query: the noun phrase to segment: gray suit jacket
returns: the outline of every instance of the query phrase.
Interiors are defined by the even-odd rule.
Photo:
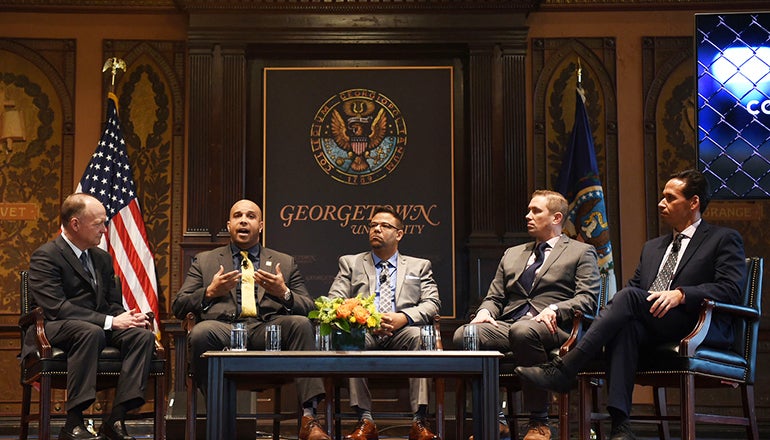
[[[399,254],[398,259],[396,288],[395,292],[396,306],[396,311],[406,314],[410,318],[414,325],[426,325],[432,323],[435,315],[439,312],[440,300],[436,283],[433,277],[430,260],[411,257]],[[339,271],[330,289],[328,296],[332,298],[339,297],[354,297],[360,293],[365,295],[375,294],[377,273],[373,260],[371,252],[365,252],[354,255],[346,255],[339,258]]]
[[[229,322],[235,319],[237,311],[237,287],[232,289],[228,295],[215,299],[207,308],[202,307],[206,289],[221,265],[227,272],[235,269],[229,244],[212,250],[199,253],[194,259],[183,284],[176,296],[172,305],[173,315],[182,320],[188,312],[192,312],[205,320],[211,319]],[[316,307],[306,288],[304,280],[292,256],[261,246],[259,269],[274,273],[276,265],[280,263],[285,282],[293,295],[293,304],[286,304],[292,308],[287,309],[281,300],[265,293],[264,287],[257,286],[258,319],[265,320],[276,314],[306,315]]]
[[[512,320],[518,309],[528,302],[539,312],[553,303],[558,307],[557,315],[560,323],[568,322],[572,316],[571,309],[577,309],[587,313],[594,313],[600,286],[600,281],[596,250],[592,245],[580,242],[562,235],[543,264],[534,280],[531,292],[526,292],[517,281],[521,273],[525,270],[527,261],[532,253],[535,241],[507,249],[500,262],[495,276],[485,297],[479,308],[487,309],[495,320]]]

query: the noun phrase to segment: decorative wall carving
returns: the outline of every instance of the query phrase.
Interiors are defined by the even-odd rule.
[[[171,257],[178,254],[182,228],[182,215],[184,154],[185,42],[117,40],[105,40],[103,58],[116,57],[124,59],[127,64],[127,71],[116,78],[115,91],[118,99],[121,122],[150,247],[154,254],[159,285],[159,307],[164,318],[175,290],[170,287],[179,284],[179,260]],[[109,77],[105,75],[104,89],[109,91]]]
[[[534,179],[536,188],[553,188],[562,163],[562,158],[574,124],[574,110],[578,60],[582,67],[582,85],[586,95],[586,108],[594,139],[594,145],[609,218],[611,239],[612,243],[620,243],[619,200],[617,150],[617,111],[615,65],[615,46],[613,38],[594,38],[560,39],[533,39],[531,45],[534,93],[533,98]],[[613,250],[616,274],[622,274],[620,246],[616,245]]]

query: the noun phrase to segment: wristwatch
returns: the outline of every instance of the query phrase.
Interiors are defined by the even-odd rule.
[[[283,299],[284,297],[284,301],[289,301],[291,298],[291,291],[292,290],[288,289],[287,290],[284,294]]]
[[[558,311],[558,306],[556,304],[552,304],[548,306],[549,308],[555,312]]]

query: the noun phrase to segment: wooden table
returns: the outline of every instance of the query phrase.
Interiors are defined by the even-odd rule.
[[[208,440],[235,439],[236,413],[236,385],[239,380],[256,380],[278,376],[289,377],[345,378],[350,377],[397,377],[458,378],[472,381],[474,413],[481,416],[474,418],[474,434],[477,439],[497,438],[498,429],[498,382],[500,353],[496,351],[284,351],[276,352],[254,351],[239,352],[227,351],[207,351],[202,356],[208,359],[207,432]],[[332,427],[329,423],[327,427],[331,432]]]

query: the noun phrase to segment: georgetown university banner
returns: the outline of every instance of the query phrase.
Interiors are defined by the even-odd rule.
[[[338,256],[369,250],[367,225],[373,209],[379,205],[391,205],[405,218],[405,235],[399,246],[399,253],[431,260],[442,303],[441,315],[455,316],[453,185],[453,66],[401,66],[396,67],[322,68],[266,68],[264,74],[264,195],[265,245],[295,255],[313,296],[326,295],[336,273]]]

